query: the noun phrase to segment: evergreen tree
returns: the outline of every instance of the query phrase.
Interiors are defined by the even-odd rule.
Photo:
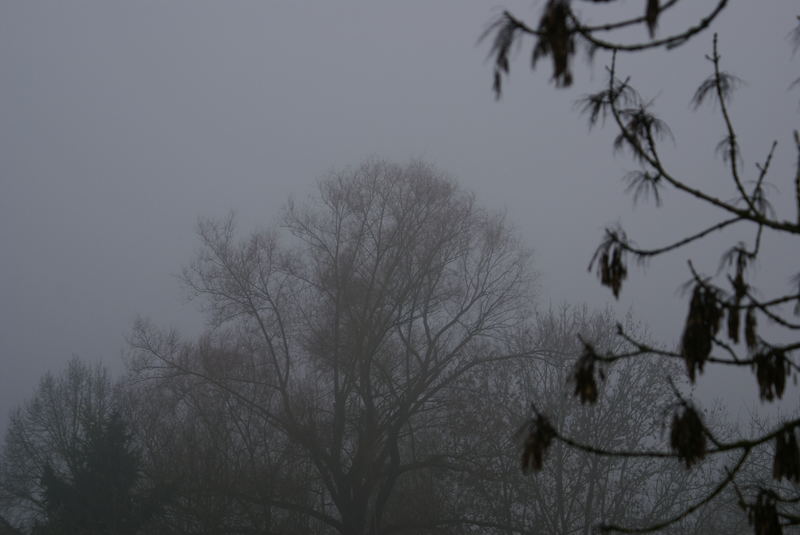
[[[118,535],[135,534],[157,511],[158,501],[154,492],[143,491],[138,487],[140,458],[131,445],[131,437],[126,424],[117,413],[113,413],[106,419],[88,424],[86,438],[73,453],[67,475],[59,475],[49,464],[45,466],[41,482],[44,493],[46,520],[34,530],[35,535],[73,534],[78,535]]]

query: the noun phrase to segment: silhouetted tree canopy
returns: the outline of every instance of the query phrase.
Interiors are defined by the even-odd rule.
[[[602,376],[624,360],[658,357],[683,361],[690,383],[709,370],[708,364],[750,368],[762,401],[771,402],[784,398],[800,370],[800,272],[792,273],[798,266],[787,265],[792,281],[783,293],[771,294],[761,289],[752,271],[756,262],[769,262],[762,253],[764,239],[777,239],[800,251],[800,136],[795,130],[793,144],[798,164],[795,175],[782,178],[794,197],[792,213],[778,214],[771,204],[767,186],[777,140],[756,165],[755,179],[750,180],[742,162],[740,139],[730,111],[730,98],[742,81],[723,68],[716,34],[708,57],[711,72],[695,91],[691,104],[694,109],[713,102],[723,123],[723,138],[716,148],[726,168],[730,189],[726,196],[708,191],[673,169],[660,150],[663,139],[672,137],[666,123],[655,115],[653,101],[638,94],[629,78],[619,75],[619,61],[626,53],[680,45],[709,27],[729,2],[720,0],[705,17],[664,37],[657,37],[659,15],[683,2],[643,1],[644,14],[601,25],[584,24],[573,1],[551,0],[544,4],[538,24],[532,27],[507,11],[489,27],[490,50],[495,60],[494,89],[497,96],[501,95],[503,75],[509,72],[511,46],[527,36],[533,40],[532,67],[541,57],[551,57],[556,88],[572,84],[571,61],[579,45],[612,52],[605,87],[582,98],[579,104],[591,127],[608,120],[618,131],[611,150],[628,153],[639,168],[624,177],[635,201],[652,196],[660,206],[663,190],[670,189],[695,200],[718,217],[715,222],[664,245],[649,248],[636,245],[621,226],[609,227],[588,266],[617,298],[622,292],[632,262],[643,263],[702,241],[724,229],[741,229],[740,239],[722,254],[717,275],[708,275],[689,261],[688,310],[682,335],[676,349],[666,349],[639,339],[620,324],[617,335],[631,345],[621,351],[598,351],[588,344],[574,371],[574,394],[587,403],[597,403],[604,395]],[[677,458],[688,470],[718,461],[715,485],[676,514],[643,525],[601,524],[601,530],[640,534],[673,527],[724,494],[733,492],[757,535],[782,533],[785,527],[799,524],[800,450],[797,443],[800,420],[796,412],[784,416],[777,424],[752,436],[720,437],[699,407],[673,386],[673,399],[664,409],[670,431],[664,443],[645,448],[623,449],[612,444],[592,445],[579,441],[554,425],[546,412],[535,408],[522,447],[522,468],[537,471],[547,464],[546,451],[559,442],[594,456],[629,458]],[[646,26],[650,38],[639,42],[614,40],[623,28]],[[796,50],[800,43],[800,24],[790,33]],[[764,463],[765,448],[772,447],[770,463]]]
[[[74,451],[69,473],[62,475],[55,471],[50,464],[45,465],[41,480],[46,520],[33,531],[36,535],[65,534],[106,535],[130,535],[141,532],[141,528],[156,512],[160,505],[155,495],[143,495],[137,487],[140,477],[140,459],[132,447],[131,438],[126,425],[117,412],[113,412],[107,419],[89,423],[85,440]]]
[[[0,457],[0,516],[6,524],[21,533],[102,535],[147,533],[146,524],[162,507],[167,497],[164,488],[152,485],[142,477],[142,462],[128,423],[121,413],[128,409],[105,369],[100,366],[90,366],[74,357],[61,374],[45,374],[31,399],[13,413]]]

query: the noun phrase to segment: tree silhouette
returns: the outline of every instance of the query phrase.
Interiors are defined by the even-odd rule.
[[[115,386],[102,365],[91,366],[74,357],[61,374],[45,374],[33,396],[13,413],[0,456],[0,532],[48,534],[76,534],[135,533],[159,508],[166,495],[159,486],[146,483],[140,475],[140,458],[126,419],[121,416],[126,404],[120,397],[119,385]]]
[[[258,232],[243,240],[237,238],[232,219],[198,225],[203,248],[183,276],[190,291],[205,302],[212,327],[197,343],[189,343],[140,321],[131,340],[141,377],[171,375],[193,381],[215,398],[230,399],[252,423],[229,433],[252,448],[265,475],[262,492],[248,491],[246,499],[277,515],[301,514],[308,525],[305,532],[336,532],[348,535],[435,530],[439,497],[431,490],[426,494],[425,509],[404,507],[410,500],[408,489],[433,488],[435,471],[459,470],[464,458],[439,441],[427,441],[433,430],[452,424],[447,419],[449,400],[473,371],[490,370],[495,363],[524,357],[504,344],[528,318],[532,277],[528,253],[502,219],[480,208],[471,195],[430,166],[420,162],[401,165],[372,160],[352,170],[336,173],[319,183],[317,194],[305,205],[288,205],[282,231]],[[460,527],[480,524],[461,518]],[[263,460],[285,459],[270,467]]]
[[[46,520],[33,531],[37,535],[74,534],[96,535],[135,534],[157,512],[158,502],[153,493],[141,493],[138,488],[140,459],[132,448],[130,435],[126,425],[117,413],[112,413],[108,419],[91,423],[88,430],[86,439],[74,453],[72,466],[68,475],[61,475],[48,464],[44,469],[42,480]]]
[[[592,57],[597,50],[617,52],[637,52],[661,48],[669,49],[680,46],[707,29],[728,5],[728,0],[719,0],[707,14],[688,26],[675,29],[667,35],[659,38],[655,37],[660,16],[682,4],[687,5],[691,3],[684,0],[646,0],[644,13],[628,13],[629,8],[625,6],[625,15],[604,23],[598,24],[585,22],[579,10],[574,9],[572,0],[548,0],[542,9],[538,24],[533,27],[507,10],[489,24],[483,34],[482,39],[491,38],[490,55],[494,61],[493,88],[497,98],[502,94],[503,78],[510,73],[510,56],[516,45],[532,39],[531,66],[535,68],[539,59],[550,56],[553,67],[553,79],[556,87],[567,87],[573,83],[572,62],[577,51],[583,46]],[[647,27],[649,39],[641,41],[626,39],[622,36],[622,32],[638,26]],[[608,5],[622,3],[617,0],[584,0],[588,3]]]
[[[689,381],[694,382],[710,363],[751,369],[763,402],[781,400],[800,369],[800,320],[800,272],[784,292],[772,296],[761,290],[751,271],[756,261],[770,262],[761,254],[766,237],[785,240],[796,251],[800,233],[800,134],[793,132],[798,165],[796,174],[788,179],[797,213],[780,215],[771,206],[766,185],[777,142],[772,143],[750,182],[742,165],[739,138],[730,113],[730,97],[741,81],[722,68],[716,34],[710,56],[711,75],[698,86],[691,103],[695,109],[712,102],[718,108],[725,133],[717,148],[728,170],[732,200],[706,190],[672,170],[660,150],[661,142],[671,135],[665,123],[652,113],[652,103],[639,95],[628,79],[618,75],[617,58],[622,53],[679,45],[708,27],[728,3],[722,0],[699,22],[665,38],[653,39],[659,15],[680,2],[647,1],[645,15],[597,26],[583,24],[569,1],[551,0],[545,6],[538,26],[534,28],[507,12],[491,25],[486,35],[492,35],[491,52],[495,60],[494,89],[497,96],[501,95],[503,75],[509,72],[509,54],[513,45],[526,36],[534,37],[532,63],[545,56],[552,57],[555,85],[560,88],[573,82],[569,64],[579,43],[613,52],[605,88],[582,99],[579,103],[591,126],[608,120],[619,130],[613,145],[615,151],[628,153],[640,168],[625,177],[635,201],[652,195],[660,205],[662,190],[669,189],[701,202],[708,211],[720,214],[715,222],[660,247],[638,247],[622,227],[608,227],[588,266],[617,298],[626,280],[630,262],[643,263],[698,242],[719,231],[736,227],[746,233],[723,254],[717,276],[707,276],[690,261],[688,314],[677,349],[665,349],[640,340],[619,325],[616,333],[631,346],[625,352],[600,352],[588,344],[573,373],[575,395],[589,404],[603,396],[603,370],[622,360],[654,356],[683,361]],[[544,412],[535,409],[522,443],[522,462],[527,469],[538,470],[547,462],[547,450],[558,441],[591,455],[627,458],[677,458],[688,470],[706,461],[721,464],[714,487],[676,514],[643,526],[601,525],[601,530],[642,534],[672,527],[728,491],[734,493],[757,535],[782,534],[784,527],[799,524],[800,450],[796,441],[800,419],[791,414],[770,428],[748,436],[725,439],[714,434],[702,411],[674,387],[674,402],[665,408],[669,436],[651,448],[619,449],[608,443],[600,447],[580,442],[556,427]],[[614,42],[597,36],[637,25],[647,25],[652,39],[641,43]],[[764,466],[758,461],[771,446],[771,462]],[[800,46],[800,25],[791,34],[795,47]],[[752,484],[753,471],[769,474]],[[769,331],[759,327],[764,321],[771,324]]]

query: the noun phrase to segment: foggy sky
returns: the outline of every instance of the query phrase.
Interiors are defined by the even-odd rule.
[[[501,101],[492,98],[488,43],[475,44],[485,25],[505,7],[533,21],[542,1],[513,3],[393,1],[280,2],[27,0],[0,3],[0,426],[4,427],[9,410],[30,395],[43,372],[61,369],[72,354],[120,370],[126,335],[138,314],[192,334],[202,327],[201,318],[175,277],[197,246],[193,230],[198,217],[237,212],[243,232],[276,223],[289,194],[301,199],[325,173],[375,157],[401,162],[421,157],[455,177],[487,207],[503,211],[534,252],[535,267],[540,274],[539,307],[568,302],[603,307],[612,297],[585,269],[606,225],[621,221],[640,245],[661,245],[718,216],[676,195],[667,195],[664,209],[644,202],[634,208],[619,177],[636,166],[625,156],[611,154],[612,128],[589,131],[573,107],[574,99],[601,86],[609,57],[599,53],[592,66],[577,61],[574,88],[555,90],[546,61],[533,73],[528,67],[528,46],[519,51]],[[780,141],[770,178],[782,195],[775,195],[777,211],[790,218],[794,153],[790,133],[800,125],[800,89],[787,89],[800,71],[786,36],[795,25],[796,1],[749,2],[733,1],[713,28],[719,32],[723,64],[747,82],[732,100],[747,172],[754,178],[754,163],[763,159],[773,139]],[[728,199],[734,196],[722,162],[712,151],[723,135],[720,117],[710,108],[692,113],[688,102],[697,84],[708,75],[712,33],[706,32],[678,50],[623,56],[618,63],[671,127],[677,142],[665,152],[672,167]],[[737,231],[632,272],[616,310],[621,314],[631,309],[661,341],[678,339],[687,304],[675,289],[688,278],[686,258],[713,274],[721,251],[746,236]],[[757,275],[771,288],[782,289],[800,262],[800,253],[789,244],[769,241]],[[707,10],[710,1],[696,1],[691,11],[663,17],[662,30]]]

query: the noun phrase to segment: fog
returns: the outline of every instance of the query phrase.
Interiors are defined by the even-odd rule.
[[[710,274],[735,235],[729,233],[634,270],[618,303],[586,268],[606,225],[622,222],[639,245],[662,245],[708,222],[715,215],[676,195],[668,195],[661,209],[646,201],[634,206],[619,178],[634,166],[626,156],[611,153],[612,129],[590,131],[572,102],[603,83],[608,54],[576,65],[576,81],[570,89],[555,90],[544,62],[531,73],[525,48],[518,51],[501,100],[493,99],[487,42],[477,43],[483,29],[505,6],[476,3],[384,2],[125,2],[57,1],[4,2],[0,7],[0,279],[0,422],[4,428],[9,411],[29,395],[44,371],[62,369],[73,354],[121,372],[127,337],[139,315],[190,334],[201,331],[203,319],[175,276],[198,249],[195,228],[198,216],[221,217],[233,210],[243,231],[275,225],[289,197],[304,199],[321,177],[373,157],[401,163],[420,158],[449,174],[491,209],[502,211],[534,252],[534,267],[540,275],[536,303],[542,310],[565,302],[601,308],[609,304],[621,316],[630,311],[664,344],[678,340],[686,313],[686,297],[677,290],[688,279],[687,258]],[[765,8],[756,2],[731,4],[716,23],[724,66],[746,81],[732,101],[747,173],[765,157],[773,138],[779,142],[770,177],[780,190],[773,199],[778,213],[791,207],[790,183],[795,157],[790,134],[797,126],[800,92],[788,88],[799,72],[787,37],[796,15],[796,1],[780,0]],[[711,108],[692,112],[688,103],[696,85],[708,75],[712,33],[707,31],[676,50],[621,56],[618,65],[671,127],[675,141],[668,154],[676,168],[712,189],[726,178],[724,163],[712,153],[723,132],[719,117]],[[785,288],[800,253],[783,242],[767,242],[757,273],[764,289]],[[706,387],[712,397],[732,391],[743,405],[757,401],[752,380],[726,375]],[[673,16],[688,21],[712,2],[697,2],[693,9]],[[541,4],[512,6],[521,15],[534,14]]]
[[[662,246],[714,222],[720,216],[699,202],[668,191],[661,208],[645,200],[634,204],[620,177],[637,167],[627,154],[613,152],[614,127],[589,128],[574,102],[605,84],[609,54],[574,62],[575,80],[570,88],[555,89],[547,58],[530,70],[529,43],[517,50],[501,99],[494,99],[488,41],[478,42],[485,27],[506,8],[532,21],[545,2],[512,5],[410,1],[269,2],[36,0],[0,3],[0,431],[6,428],[10,412],[32,394],[44,372],[64,370],[73,355],[122,375],[138,317],[162,328],[174,327],[189,339],[202,332],[207,320],[178,276],[203,246],[196,233],[199,218],[235,216],[240,234],[280,226],[290,198],[302,203],[326,177],[357,168],[363,161],[424,161],[476,196],[479,205],[504,214],[505,221],[531,250],[536,279],[531,305],[543,314],[567,303],[634,319],[661,345],[676,346],[687,316],[688,259],[703,273],[715,274],[723,252],[744,237],[739,229],[723,232],[640,267],[633,264],[619,301],[586,269],[607,225],[621,224],[641,247]],[[737,126],[745,180],[753,180],[774,139],[778,144],[767,180],[775,212],[794,217],[793,180],[798,157],[791,137],[800,112],[800,88],[791,86],[800,71],[788,34],[796,26],[797,2],[777,0],[769,3],[733,2],[714,23],[724,68],[744,80],[731,101],[732,122]],[[693,110],[690,101],[696,86],[710,74],[711,30],[672,50],[619,55],[617,66],[672,129],[663,154],[675,172],[726,200],[734,197],[725,163],[714,151],[725,127],[715,106]],[[752,371],[715,370],[698,381],[697,396],[709,405],[718,400],[731,418],[775,414],[774,405],[761,404]],[[765,235],[753,279],[764,296],[785,292],[800,263],[800,252],[790,240]],[[663,29],[681,26],[707,12],[715,2],[703,0],[662,15]],[[796,387],[779,406],[784,412],[797,410]],[[579,8],[601,21],[603,10],[587,3]]]

